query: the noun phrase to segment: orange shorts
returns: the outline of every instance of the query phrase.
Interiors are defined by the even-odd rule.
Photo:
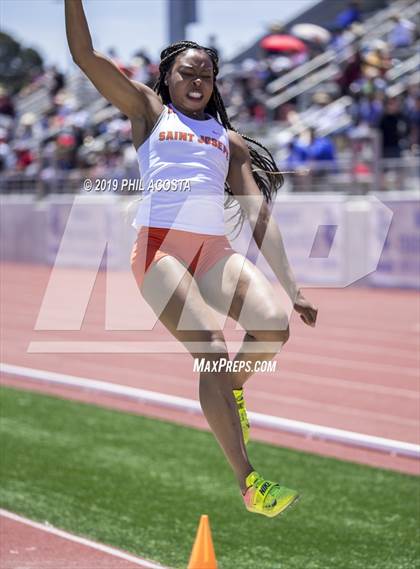
[[[142,226],[139,231],[131,253],[131,268],[140,289],[146,272],[151,265],[167,255],[176,257],[186,266],[191,274],[198,277],[206,272],[220,259],[235,253],[225,235],[210,235],[174,229]]]

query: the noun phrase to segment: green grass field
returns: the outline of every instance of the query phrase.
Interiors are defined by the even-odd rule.
[[[270,519],[248,513],[244,507],[232,473],[211,434],[165,422],[26,392],[3,388],[1,392],[1,457],[0,502],[2,507],[39,521],[47,520],[56,526],[150,558],[175,568],[186,568],[200,515],[209,513],[219,569],[413,569],[419,566],[420,550],[418,537],[419,509],[419,478],[251,442],[249,449],[252,462],[262,473],[300,490],[303,496],[296,508],[277,518]]]

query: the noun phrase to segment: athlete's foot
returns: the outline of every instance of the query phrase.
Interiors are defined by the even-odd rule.
[[[249,436],[250,426],[247,414],[244,398],[243,392],[243,388],[238,389],[233,389],[233,392],[237,405],[240,420],[245,446],[249,440]]]
[[[298,493],[294,490],[281,486],[278,484],[264,479],[255,470],[247,476],[245,483],[247,489],[245,493],[242,491],[244,503],[248,511],[261,514],[270,517],[274,517],[284,511],[299,499]]]

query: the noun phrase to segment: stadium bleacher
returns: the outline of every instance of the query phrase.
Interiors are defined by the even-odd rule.
[[[388,189],[401,190],[414,188],[417,183],[417,157],[419,153],[419,44],[418,21],[420,6],[415,0],[400,0],[384,5],[383,0],[335,1],[323,0],[285,25],[274,23],[263,37],[230,61],[222,61],[219,79],[220,89],[233,122],[240,131],[259,139],[270,148],[282,169],[294,169],[298,174],[310,170],[311,175],[290,177],[283,191],[337,191],[349,193],[363,193]],[[85,76],[76,68],[62,80],[62,89],[55,90],[59,70],[49,69],[18,93],[8,93],[5,85],[0,86],[0,172],[1,192],[35,192],[41,198],[52,191],[73,193],[84,176],[137,176],[135,153],[130,143],[130,121],[101,97]],[[291,35],[298,25],[322,26],[326,40],[306,39],[300,52],[268,51],[261,48],[261,40],[272,34]],[[132,61],[121,65],[125,72],[153,85],[158,65],[140,53]],[[388,100],[395,98],[396,105],[388,104]]]

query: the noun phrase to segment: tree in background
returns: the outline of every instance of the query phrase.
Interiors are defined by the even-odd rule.
[[[43,72],[43,62],[42,58],[37,51],[32,48],[26,48],[9,35],[0,31],[0,84],[13,94],[32,81],[33,78],[39,75]]]

